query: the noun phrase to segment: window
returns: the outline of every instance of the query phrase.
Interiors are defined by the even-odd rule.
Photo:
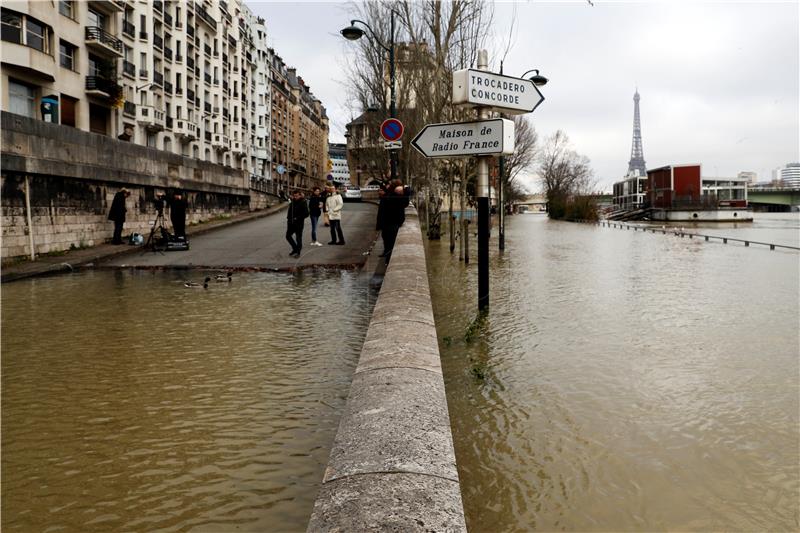
[[[72,70],[76,70],[75,63],[75,55],[76,47],[69,43],[63,40],[60,41],[59,49],[60,65],[65,68]]]
[[[2,40],[5,41],[19,44],[23,44],[22,39],[22,34],[21,30],[22,24],[22,17],[18,14],[4,9],[2,12]]]
[[[59,13],[64,16],[75,20],[74,1],[70,0],[59,0]]]
[[[106,20],[105,16],[97,12],[90,9],[88,12],[88,16],[89,26],[92,26],[104,29],[106,28]]]
[[[43,52],[48,52],[46,31],[44,25],[33,19],[27,17],[26,26],[26,42],[27,46]]]
[[[149,133],[147,135],[146,145],[149,147],[156,148],[156,141],[157,137],[155,134]]]
[[[36,89],[20,82],[9,80],[9,111],[21,115],[32,118],[36,118]]]

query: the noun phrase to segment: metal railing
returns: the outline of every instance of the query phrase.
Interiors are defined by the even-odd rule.
[[[135,64],[126,60],[123,60],[123,73],[128,75],[132,77],[136,77],[136,69]]]
[[[134,36],[135,38],[136,32],[135,25],[131,22],[127,20],[123,19],[123,26],[122,30],[124,34],[126,34],[133,38]]]
[[[96,41],[120,53],[122,52],[122,41],[116,38],[101,28],[93,26],[89,26],[85,28],[85,37],[87,41]]]
[[[211,26],[212,28],[216,29],[216,20],[208,14],[204,7],[200,5],[196,5],[195,11],[198,16],[205,22]]]
[[[153,40],[153,44],[155,48],[162,49],[163,47],[163,37],[157,34],[154,34]]]
[[[101,91],[111,96],[116,95],[120,88],[116,80],[106,78],[102,76],[86,76],[85,85],[86,90],[93,91]]]
[[[158,85],[163,87],[163,76],[162,72],[154,71],[153,80],[154,84]]]
[[[171,94],[173,93],[173,86],[171,82],[167,81],[164,84],[164,89],[166,93]]]
[[[123,105],[123,113],[135,117],[136,115],[136,106],[135,102],[125,101]]]
[[[168,60],[172,61],[173,55],[173,51],[172,49],[168,47],[164,47],[164,57]]]
[[[161,13],[163,13],[163,1],[161,0],[153,0],[153,6],[155,11]]]

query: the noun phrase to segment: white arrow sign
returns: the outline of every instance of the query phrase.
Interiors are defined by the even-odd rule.
[[[474,106],[487,106],[508,114],[521,114],[531,112],[545,99],[531,80],[511,77],[473,69],[466,69],[453,72],[453,104],[466,104]]]
[[[433,124],[426,125],[410,143],[427,158],[441,158],[478,155],[509,155],[514,153],[514,124],[511,120],[503,119],[492,119],[480,121],[457,123]]]

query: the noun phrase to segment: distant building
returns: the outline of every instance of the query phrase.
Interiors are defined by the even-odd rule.
[[[739,178],[743,178],[747,180],[749,184],[753,185],[757,183],[758,176],[756,172],[750,171],[740,171],[737,176]]]
[[[800,187],[800,163],[790,163],[780,170],[780,178],[784,187]]]
[[[627,177],[623,180],[613,184],[613,203],[615,208],[620,209],[637,209],[642,207],[646,200],[647,176],[634,175]]]
[[[338,184],[350,185],[350,172],[347,160],[347,145],[338,143],[329,143],[329,148],[328,152],[329,158],[329,164],[328,175],[332,176],[332,181]]]

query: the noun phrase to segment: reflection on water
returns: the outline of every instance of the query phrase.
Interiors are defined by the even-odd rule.
[[[428,243],[429,268],[449,406],[468,526],[472,532],[523,531],[693,530],[797,531],[800,494],[799,305],[800,255],[796,252],[709,243],[672,236],[549,221],[542,215],[520,215],[508,219],[506,253],[499,257],[492,241],[490,314],[482,336],[469,343],[463,336],[476,308],[477,267],[473,262],[466,271],[448,252],[448,240]],[[745,231],[759,233],[762,241],[776,236],[757,221]],[[790,214],[787,231],[800,232],[795,214]],[[736,238],[738,228],[717,227],[719,232]]]
[[[212,283],[208,290],[183,288],[182,278],[163,273],[98,272],[18,282],[2,286],[2,531],[304,531],[323,473],[363,339],[374,298],[363,279],[354,272],[238,275],[232,283]]]

